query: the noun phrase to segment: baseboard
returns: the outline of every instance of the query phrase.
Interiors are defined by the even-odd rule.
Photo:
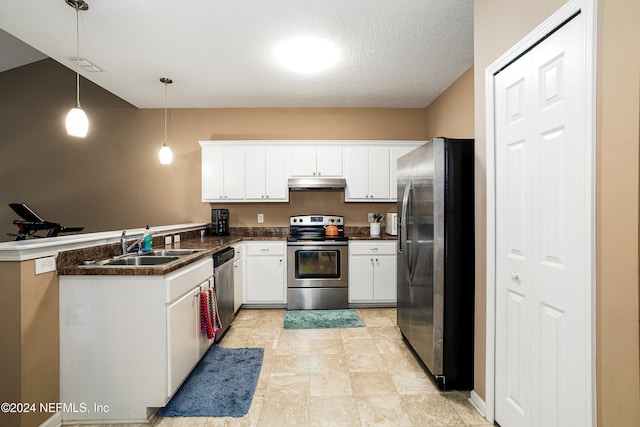
[[[61,426],[62,420],[61,412],[57,412],[54,414],[41,424],[40,425],[39,427],[57,427]]]
[[[469,402],[480,412],[482,416],[486,418],[486,406],[485,401],[481,399],[479,395],[473,390],[472,390],[470,394]]]

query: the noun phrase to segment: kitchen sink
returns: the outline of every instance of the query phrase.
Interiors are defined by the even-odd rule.
[[[135,256],[130,256],[114,260],[112,259],[96,263],[96,264],[106,266],[152,266],[163,265],[177,260],[180,258],[177,256],[153,256],[137,255]]]
[[[139,256],[154,257],[177,257],[186,256],[198,253],[202,251],[202,249],[160,249],[158,250],[152,250],[149,252],[139,254]]]

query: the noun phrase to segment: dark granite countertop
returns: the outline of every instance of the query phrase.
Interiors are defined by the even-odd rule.
[[[385,233],[384,229],[381,230],[380,236],[376,237],[370,236],[370,229],[368,226],[360,227],[351,227],[345,226],[345,233],[349,238],[351,240],[397,240],[397,236],[393,235],[389,235]]]
[[[200,252],[186,256],[168,264],[156,266],[109,266],[92,264],[83,265],[84,260],[104,260],[120,254],[121,249],[119,244],[105,245],[62,252],[58,254],[57,262],[58,268],[58,275],[90,275],[133,276],[161,276],[186,266],[194,262],[211,256],[218,251],[236,243],[249,240],[268,241],[286,241],[288,234],[288,227],[277,227],[273,228],[263,227],[240,227],[232,229],[230,236],[206,236],[200,237],[199,231],[181,234],[180,242],[169,246],[162,244],[163,236],[154,237],[154,248],[159,249],[175,248],[186,249],[203,249]],[[352,241],[365,240],[396,240],[396,236],[390,236],[382,231],[380,237],[370,237],[369,227],[345,227],[345,233]]]

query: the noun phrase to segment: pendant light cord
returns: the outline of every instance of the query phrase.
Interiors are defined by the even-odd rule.
[[[76,65],[76,107],[80,109],[80,94],[79,96],[80,88],[79,62],[80,59],[79,56],[79,40],[80,42],[79,33],[79,8],[76,4],[75,10],[76,8],[76,61],[75,59]]]
[[[164,144],[162,145],[166,146],[167,138],[167,93],[168,81],[164,81],[165,87],[165,102],[164,121]]]

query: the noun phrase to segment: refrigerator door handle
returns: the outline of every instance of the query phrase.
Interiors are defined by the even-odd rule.
[[[412,181],[408,181],[410,182],[405,186],[404,190],[401,215],[398,225],[399,230],[398,231],[400,237],[399,242],[399,247],[398,249],[399,253],[404,253],[406,248],[407,238],[407,213],[409,206],[413,185]],[[410,249],[405,256],[406,261],[405,266],[410,274],[412,271],[412,258],[413,254]]]

